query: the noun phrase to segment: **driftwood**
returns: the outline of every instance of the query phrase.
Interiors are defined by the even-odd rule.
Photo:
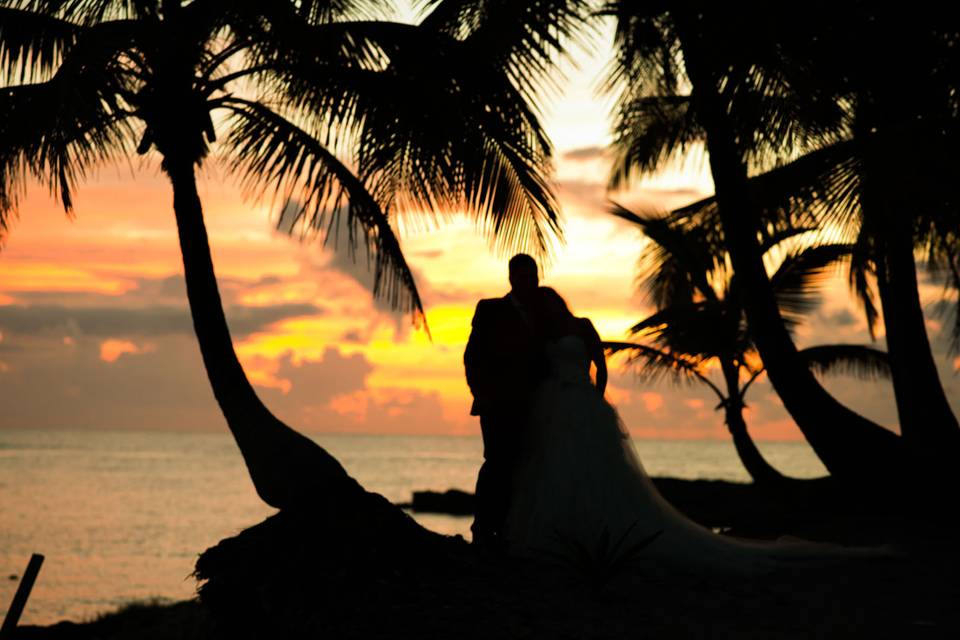
[[[3,624],[0,628],[0,640],[6,640],[12,637],[22,614],[44,560],[44,555],[34,553],[29,560],[27,567],[5,617]]]

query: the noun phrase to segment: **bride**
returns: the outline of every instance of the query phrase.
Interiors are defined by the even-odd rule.
[[[550,287],[539,288],[539,313],[551,372],[533,396],[526,457],[518,470],[505,532],[511,554],[525,556],[569,554],[575,549],[596,553],[637,549],[639,560],[647,559],[653,569],[686,572],[756,573],[768,571],[791,561],[823,559],[839,556],[873,555],[876,551],[850,549],[804,542],[753,542],[720,536],[684,517],[661,496],[644,470],[617,412],[603,397],[608,375],[600,338],[589,319],[573,317],[562,297]],[[590,362],[596,366],[596,383],[591,382]]]

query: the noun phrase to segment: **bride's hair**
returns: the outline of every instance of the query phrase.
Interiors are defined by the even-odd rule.
[[[547,335],[555,336],[563,334],[570,321],[575,318],[564,299],[557,291],[550,287],[540,286],[538,290],[537,316],[544,331]]]

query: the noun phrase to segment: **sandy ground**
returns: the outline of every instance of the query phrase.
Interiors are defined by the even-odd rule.
[[[793,536],[852,544],[894,543],[904,557],[786,570],[756,577],[657,575],[642,552],[627,559],[594,557],[563,562],[531,563],[480,552],[459,540],[427,534],[386,507],[380,515],[324,515],[322,508],[308,514],[281,513],[206,551],[199,566],[205,579],[199,600],[166,606],[137,606],[84,625],[65,624],[19,630],[15,638],[487,638],[960,638],[960,556],[951,519],[928,517],[935,499],[907,507],[880,499],[868,504],[825,483],[767,493],[746,485],[658,480],[661,490],[674,504],[705,525],[755,537]],[[940,512],[953,508],[940,502]]]

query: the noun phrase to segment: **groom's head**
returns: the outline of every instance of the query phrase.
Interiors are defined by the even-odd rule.
[[[511,292],[522,302],[532,301],[536,294],[539,283],[537,262],[528,254],[517,254],[509,260],[509,279],[511,286]]]

